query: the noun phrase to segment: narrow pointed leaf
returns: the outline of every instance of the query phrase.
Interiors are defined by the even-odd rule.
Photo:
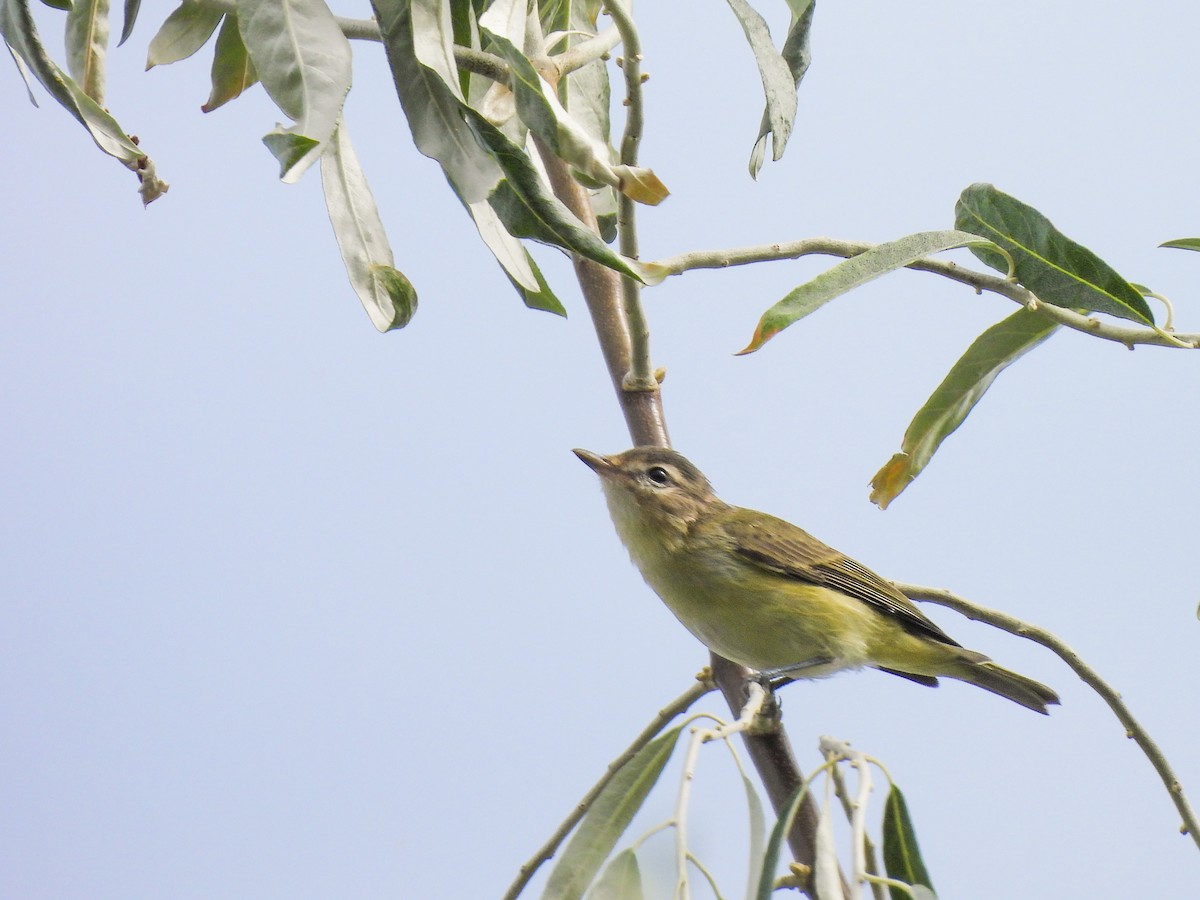
[[[240,35],[236,14],[226,16],[217,37],[211,71],[211,90],[208,101],[201,107],[203,112],[211,112],[238,96],[258,81],[257,74]]]
[[[738,355],[756,351],[778,333],[800,319],[812,313],[831,300],[852,289],[937,252],[980,244],[991,244],[974,234],[953,230],[930,232],[922,232],[879,245],[859,255],[850,258],[790,292],[763,315],[749,344]]]
[[[902,793],[893,784],[885,802],[882,825],[882,851],[888,876],[911,885],[922,885],[932,891],[933,886],[920,853],[914,828]],[[908,900],[907,895],[898,890],[892,890],[892,900]]]
[[[807,790],[807,784],[800,784],[779,811],[779,815],[768,839],[761,867],[758,872],[757,888],[753,894],[754,900],[772,900],[775,873],[778,869],[785,842]]]
[[[611,780],[586,813],[550,875],[542,895],[543,900],[578,900],[587,888],[657,781],[671,755],[683,726],[677,726],[660,735],[641,749]]]
[[[485,199],[503,177],[502,171],[490,154],[478,142],[462,116],[462,105],[456,92],[434,71],[421,63],[416,54],[412,4],[406,0],[371,0],[384,39],[385,49],[397,92],[419,151],[439,162],[462,202],[470,204]]]
[[[106,58],[110,34],[109,17],[109,0],[75,0],[67,15],[65,32],[68,71],[82,90],[98,104],[103,107],[106,75]]]
[[[644,900],[645,896],[637,857],[634,849],[626,849],[612,858],[593,887],[587,894],[587,900]]]
[[[70,0],[42,0],[43,5],[50,8],[62,11],[66,11],[70,9],[72,4]]]
[[[798,89],[811,63],[810,34],[816,0],[787,0],[792,10],[792,21],[781,54],[792,76],[795,88]],[[773,132],[769,108],[764,112],[758,137],[752,151],[749,167],[751,177],[756,178],[764,161],[767,137]],[[775,139],[773,160],[778,160],[784,152],[786,141]]]
[[[1185,238],[1167,241],[1158,246],[1165,248],[1188,249],[1186,250],[1200,251],[1200,238]]]
[[[376,328],[382,332],[403,327],[410,321],[416,309],[417,298],[411,284],[394,266],[393,254],[372,194],[349,138],[343,125],[335,133],[320,163],[323,189],[331,223],[351,284]]]
[[[493,254],[527,307],[553,313],[565,317],[566,310],[551,289],[532,257],[519,240],[508,232],[496,213],[486,201],[466,205],[485,244]]]
[[[26,88],[28,97],[32,105],[36,108],[40,106],[33,91],[32,74],[22,57],[10,46],[4,41],[4,46],[10,55]]]
[[[626,259],[613,251],[591,230],[582,224],[551,192],[526,154],[510,142],[504,134],[476,111],[463,107],[470,125],[482,144],[494,154],[506,176],[488,200],[512,235],[525,237],[567,249],[642,282],[643,278],[634,261]]]
[[[928,463],[944,439],[957,429],[1002,371],[1026,353],[1038,346],[1060,327],[1048,318],[1027,309],[1021,309],[988,329],[974,341],[914,417],[903,438],[901,451],[893,456],[872,479],[871,501],[884,508],[914,480]]]
[[[263,139],[284,165],[281,177],[285,183],[294,183],[317,160],[336,130],[345,98],[351,86],[351,48],[324,0],[238,0],[238,21],[241,37],[259,78],[272,99],[296,124],[284,130],[273,132]],[[312,145],[300,155],[276,152],[284,144],[283,135],[310,140]],[[301,140],[286,142],[293,152],[303,145]]]
[[[635,201],[651,205],[659,204],[670,193],[650,169],[613,164],[610,150],[607,144],[595,138],[569,114],[551,88],[539,75],[529,59],[504,37],[492,33],[491,42],[509,64],[517,114],[528,129],[543,139],[558,157],[564,160],[589,180],[614,187]]]
[[[141,0],[124,0],[124,6],[123,25],[120,37],[118,42],[118,46],[123,45],[131,35],[139,13]]]
[[[1149,325],[1154,325],[1153,315],[1144,298],[1123,277],[1091,251],[1064,235],[1039,211],[987,184],[976,183],[963,190],[956,206],[956,228],[987,238],[1008,251],[1014,259],[1017,280],[1045,302],[1061,307],[1099,312]],[[999,269],[996,254],[985,251],[972,250],[985,263]]]
[[[754,54],[764,89],[766,104],[765,118],[773,137],[773,158],[777,160],[782,156],[793,126],[797,108],[796,84],[788,65],[773,44],[766,20],[744,0],[726,0],[739,21]]]
[[[147,52],[146,71],[157,65],[170,64],[191,56],[201,48],[212,36],[223,15],[220,10],[193,0],[186,0],[167,17],[151,40]]]
[[[742,779],[746,795],[749,820],[748,838],[749,852],[748,878],[746,900],[754,900],[766,850],[765,817],[762,801],[752,781],[743,774]]]
[[[165,192],[167,185],[155,176],[153,167],[144,151],[131,141],[124,129],[49,58],[40,40],[26,0],[8,0],[0,5],[0,33],[15,54],[57,102],[82,124],[100,149],[139,175],[141,193],[146,203]]]

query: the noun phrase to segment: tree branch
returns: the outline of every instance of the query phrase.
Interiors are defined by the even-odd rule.
[[[621,38],[624,56],[617,61],[623,71],[626,88],[626,122],[620,148],[620,164],[635,168],[644,125],[640,62],[642,58],[640,38],[629,12],[619,0],[605,0],[604,8],[608,11]],[[658,391],[658,384],[654,377],[649,348],[649,331],[640,298],[640,284],[628,276],[621,277],[623,303],[631,340],[631,366],[625,377],[625,387],[634,390]],[[618,238],[620,252],[629,259],[637,259],[640,252],[636,226],[636,203],[624,193],[618,193]]]
[[[630,368],[631,345],[627,320],[623,313],[619,277],[613,270],[576,255],[573,263],[633,444],[670,447],[663,410],[661,391],[631,391],[624,388],[624,377]],[[745,736],[747,751],[758,772],[774,808],[779,811],[803,780],[782,725],[777,731]],[[587,226],[598,232],[596,218],[585,190],[573,179],[565,163],[535,138],[535,143],[556,196]],[[815,802],[806,796],[788,839],[795,860],[809,866],[815,866],[815,838],[818,815]],[[745,700],[743,688],[750,671],[711,653],[713,676],[734,715],[739,714]],[[809,889],[815,900],[835,900],[816,897],[815,889]]]
[[[1126,736],[1135,741],[1155,769],[1182,818],[1181,833],[1189,835],[1200,849],[1200,823],[1183,793],[1181,784],[1161,750],[1132,714],[1117,691],[1109,685],[1066,644],[1052,633],[1004,613],[978,605],[943,589],[894,582],[895,587],[914,600],[923,600],[953,609],[970,619],[984,622],[1009,633],[1028,639],[1049,649],[1062,659],[1077,675],[1103,699],[1126,730]]]
[[[1042,301],[1026,288],[1000,277],[964,268],[953,262],[929,259],[924,259],[910,264],[907,268],[934,273],[972,287],[978,292],[987,291],[1001,295],[1066,327],[1132,348],[1137,344],[1194,349],[1200,347],[1200,333],[1178,334],[1147,328],[1121,326]],[[826,255],[848,258],[873,249],[873,243],[817,237],[790,242],[714,251],[700,251],[668,257],[649,264],[663,267],[669,276],[695,269],[723,268],[765,261],[794,259],[809,255]]]

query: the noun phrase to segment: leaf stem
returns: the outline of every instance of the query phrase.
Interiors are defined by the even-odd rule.
[[[1181,832],[1190,836],[1200,849],[1200,823],[1185,796],[1180,782],[1160,748],[1134,717],[1118,692],[1108,684],[1066,644],[1052,633],[1007,614],[978,605],[947,590],[895,582],[895,587],[914,600],[923,600],[953,609],[970,619],[981,621],[1014,635],[1028,639],[1049,649],[1062,659],[1076,674],[1104,700],[1125,729],[1128,737],[1134,740],[1155,769],[1183,820]]]

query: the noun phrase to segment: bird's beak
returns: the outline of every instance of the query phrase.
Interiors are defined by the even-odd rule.
[[[576,448],[572,451],[575,455],[595,472],[602,477],[606,477],[612,475],[616,467],[610,458],[584,449]]]

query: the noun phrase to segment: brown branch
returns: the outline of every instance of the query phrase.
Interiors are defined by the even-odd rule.
[[[598,338],[604,359],[634,445],[670,446],[663,409],[661,390],[627,390],[623,384],[631,362],[630,332],[623,307],[620,275],[599,264],[575,255],[574,262],[576,274]],[[770,733],[744,735],[747,751],[777,812],[803,780],[782,724]],[[596,218],[584,188],[573,179],[566,165],[541,142],[534,139],[555,195],[587,226],[598,232]],[[788,840],[795,860],[807,866],[815,866],[815,839],[818,814],[815,801],[806,795]],[[749,670],[712,653],[711,662],[714,678],[734,715],[739,715],[746,698],[744,686]],[[817,896],[813,879],[805,890],[813,900],[836,900]]]

